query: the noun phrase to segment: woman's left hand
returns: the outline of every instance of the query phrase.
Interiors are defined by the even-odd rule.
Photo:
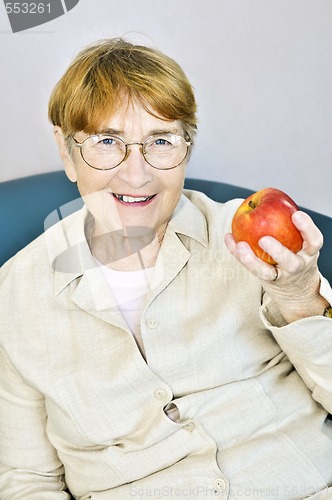
[[[307,213],[297,210],[292,216],[292,221],[302,235],[303,241],[302,249],[295,254],[284,246],[277,240],[270,236],[265,236],[260,239],[259,246],[273,258],[278,264],[274,266],[264,262],[256,256],[246,242],[235,243],[233,236],[229,233],[225,237],[225,242],[230,252],[252,273],[261,281],[264,288],[275,303],[285,318],[289,322],[308,316],[321,315],[329,303],[319,294],[320,282],[320,277],[317,265],[319,251],[323,244],[323,235]]]

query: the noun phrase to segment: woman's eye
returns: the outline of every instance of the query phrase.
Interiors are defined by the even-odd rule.
[[[164,138],[158,138],[154,140],[153,145],[156,146],[171,146],[171,142]]]
[[[107,138],[102,138],[99,142],[99,144],[107,146],[110,145],[115,145],[116,143],[114,139],[110,137],[105,137]]]

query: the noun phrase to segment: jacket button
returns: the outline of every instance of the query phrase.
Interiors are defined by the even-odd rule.
[[[188,424],[184,426],[184,429],[190,432],[193,432],[195,428],[196,427],[194,422],[192,422],[188,423]]]
[[[146,323],[149,328],[154,329],[158,327],[159,323],[157,320],[150,318],[146,320]]]
[[[225,490],[227,485],[225,480],[221,478],[214,480],[214,487],[215,491],[220,491]]]
[[[168,396],[167,395],[166,391],[162,389],[159,389],[154,392],[154,397],[157,399],[164,399]]]

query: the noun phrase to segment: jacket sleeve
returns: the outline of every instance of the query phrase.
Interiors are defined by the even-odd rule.
[[[328,413],[332,414],[332,319],[323,316],[323,310],[321,316],[307,317],[289,324],[284,321],[273,304],[270,298],[266,296],[261,309],[261,317],[267,328],[271,331],[279,345],[288,357],[296,370],[306,385],[312,392],[312,397],[325,408]],[[332,303],[332,291],[328,281],[322,277],[320,293],[330,303]]]
[[[43,396],[24,381],[11,364],[2,347],[0,353],[0,500],[19,500],[63,500],[72,498],[66,490],[64,478],[64,469],[55,450],[48,439],[46,431],[47,417]]]

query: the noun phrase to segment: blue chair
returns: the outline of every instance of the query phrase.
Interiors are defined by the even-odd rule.
[[[80,198],[76,185],[70,182],[63,171],[56,171],[26,177],[0,183],[0,206],[1,210],[0,225],[1,242],[0,247],[0,266],[11,257],[44,231],[44,221],[51,212],[71,201]],[[233,198],[245,198],[253,192],[248,189],[228,184],[212,181],[187,178],[185,184],[185,188],[201,191],[216,201],[223,202]],[[304,209],[312,218],[324,235],[325,242],[319,258],[319,266],[323,275],[332,283],[332,267],[329,259],[332,249],[332,218],[307,209]]]

